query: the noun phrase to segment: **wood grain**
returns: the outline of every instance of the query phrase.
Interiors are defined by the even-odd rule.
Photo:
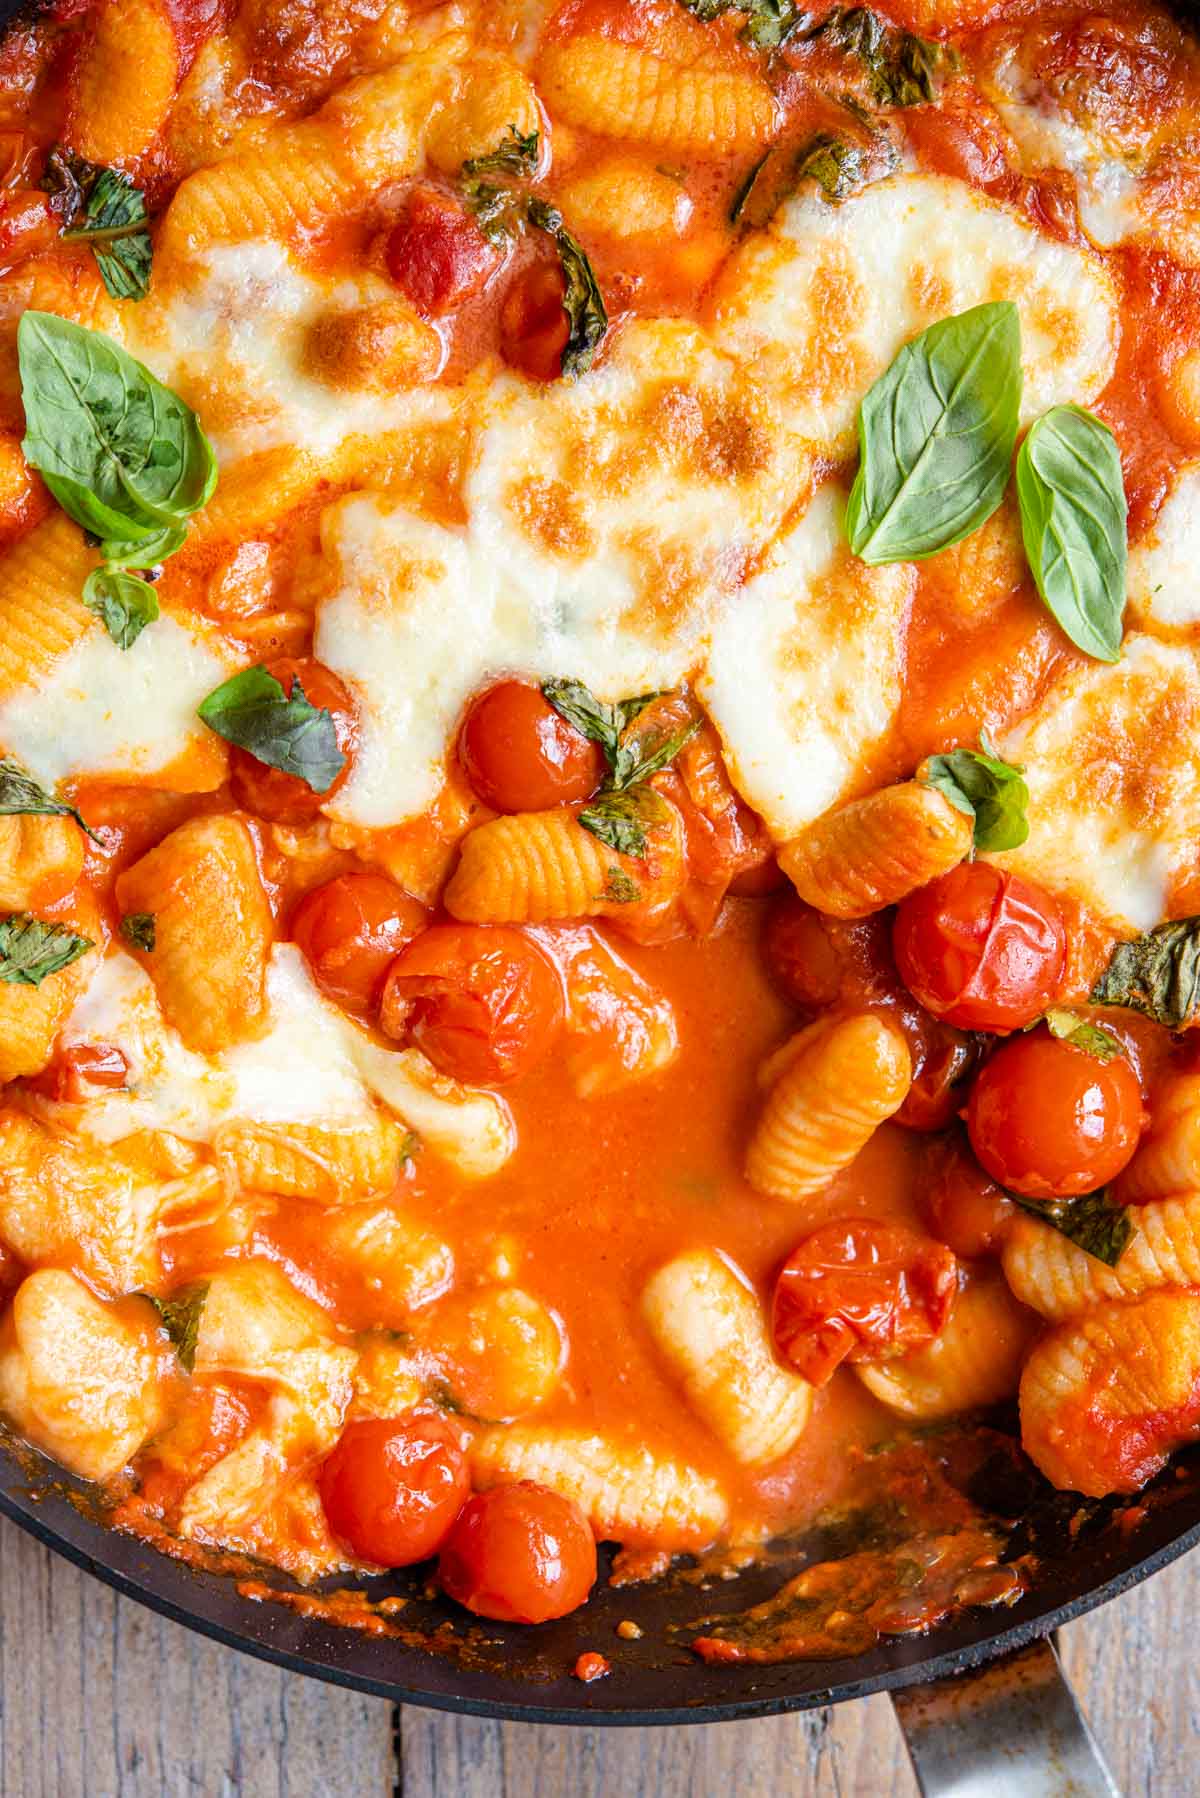
[[[487,1722],[407,1708],[401,1718],[385,1703],[290,1675],[217,1646],[116,1596],[0,1519],[0,1792],[7,1798],[398,1798],[714,1798],[736,1792],[739,1798],[912,1798],[915,1788],[887,1698],[788,1718],[696,1728],[576,1731]],[[1192,1647],[1200,1604],[1200,1556],[1193,1556],[1061,1635],[1061,1654],[1127,1798],[1181,1798],[1195,1790],[1200,1742],[1200,1672]]]

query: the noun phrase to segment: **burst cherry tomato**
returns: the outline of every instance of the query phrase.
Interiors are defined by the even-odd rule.
[[[330,997],[350,1010],[369,1011],[378,1001],[392,960],[428,923],[428,911],[386,876],[368,873],[350,873],[337,877],[305,895],[293,918],[291,935],[303,952],[318,985]]]
[[[27,1086],[53,1101],[79,1104],[93,1096],[95,1089],[123,1089],[128,1081],[129,1065],[123,1052],[115,1045],[104,1043],[77,1043],[66,1047],[41,1073],[27,1081]]]
[[[450,1426],[438,1416],[418,1416],[403,1420],[379,1419],[350,1423],[319,1471],[319,1491],[329,1527],[358,1557],[385,1567],[406,1566],[436,1553],[468,1497],[471,1488],[465,1457]]]
[[[1041,1029],[1005,1043],[986,1064],[974,1083],[966,1115],[971,1145],[984,1168],[1004,1186],[1033,1198],[1061,1197],[1090,1192],[1114,1178],[1132,1157],[1145,1121],[1141,1090],[1132,1066],[1122,1054],[1106,1062]]]
[[[561,1617],[584,1603],[597,1577],[595,1542],[589,1525],[579,1505],[531,1481],[496,1487],[468,1500],[439,1556],[438,1578],[444,1592],[476,1614],[504,1622],[537,1623]]]
[[[886,920],[882,914],[858,921],[842,921],[818,912],[792,892],[780,897],[769,913],[763,941],[764,957],[773,981],[790,1001],[809,1011],[840,1003],[862,1005],[892,992],[897,984]]]
[[[500,251],[487,240],[476,221],[458,200],[431,186],[420,185],[411,192],[404,213],[387,238],[384,256],[391,278],[411,302],[427,316],[441,317],[454,311],[482,288],[502,259]]]
[[[931,1016],[917,1004],[901,1000],[890,1013],[902,1028],[908,1042],[913,1068],[913,1082],[893,1121],[914,1131],[929,1132],[945,1129],[959,1111],[966,1096],[966,1082],[981,1058],[981,1041]]]
[[[587,799],[597,790],[605,766],[599,745],[590,741],[553,708],[535,685],[512,679],[498,682],[477,695],[469,706],[459,738],[460,756],[473,789],[486,804],[501,812],[535,811]]]
[[[841,1360],[874,1361],[901,1355],[934,1339],[945,1323],[957,1292],[957,1263],[948,1247],[905,1227],[871,1220],[846,1220],[822,1226],[798,1245],[777,1277],[771,1321],[778,1356],[815,1386],[826,1383]]]
[[[931,1013],[960,1028],[1004,1032],[1024,1027],[1042,1013],[1057,991],[1065,967],[1066,935],[1061,913],[1052,896],[1034,884],[982,862],[965,862],[901,902],[893,930],[896,962],[908,990]]]
[[[536,943],[516,927],[448,924],[425,930],[396,958],[386,980],[380,1021],[387,1034],[412,1040],[443,1073],[469,1084],[500,1084],[528,1071],[547,1053],[563,1020],[563,995],[558,973]]]
[[[357,716],[350,696],[338,677],[313,658],[282,658],[269,664],[267,670],[281,685],[287,697],[293,696],[296,681],[311,705],[332,714],[337,744],[345,760],[343,768],[324,792],[317,792],[297,776],[269,766],[240,748],[231,751],[231,779],[236,800],[246,809],[274,822],[301,822],[312,817],[341,788],[349,774],[358,740]]]
[[[933,1233],[961,1257],[971,1259],[999,1253],[1010,1223],[1017,1215],[1017,1208],[983,1169],[963,1143],[937,1144],[936,1159],[928,1168],[925,1204]]]
[[[516,278],[505,295],[500,314],[500,351],[506,363],[534,379],[549,382],[561,376],[562,356],[569,338],[569,322],[564,310],[565,282],[560,268],[548,261],[537,261],[527,266]]]

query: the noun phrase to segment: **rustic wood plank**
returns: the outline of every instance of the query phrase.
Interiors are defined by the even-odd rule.
[[[297,1677],[219,1646],[112,1593],[0,1518],[0,1791],[15,1798],[311,1798],[354,1791],[366,1798],[391,1798],[397,1778],[393,1739],[394,1709],[385,1702]]]

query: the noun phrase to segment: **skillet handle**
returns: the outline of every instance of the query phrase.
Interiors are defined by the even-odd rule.
[[[1121,1798],[1049,1640],[1044,1639],[966,1673],[893,1693],[893,1703],[923,1798]]]

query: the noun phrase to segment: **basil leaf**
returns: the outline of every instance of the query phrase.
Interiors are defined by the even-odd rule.
[[[1108,1062],[1124,1053],[1121,1043],[1105,1029],[1064,1008],[1052,1007],[1045,1013],[1043,1021],[1052,1036],[1104,1063]]]
[[[297,677],[288,696],[279,681],[260,665],[234,675],[209,695],[197,709],[200,719],[225,740],[247,751],[262,763],[297,777],[317,793],[327,792],[345,766],[345,758],[338,746],[333,717],[329,710],[312,706]]]
[[[187,541],[187,526],[168,525],[148,536],[132,539],[107,538],[101,541],[99,548],[106,562],[112,567],[143,569],[155,567],[177,552]]]
[[[64,219],[62,239],[91,242],[101,277],[111,297],[139,300],[148,292],[152,259],[152,249],[144,194],[123,171],[98,165],[56,146],[50,153],[42,186]]]
[[[641,898],[641,891],[636,882],[615,863],[606,869],[606,885],[600,897],[609,902],[623,905],[637,903]]]
[[[66,968],[94,946],[92,941],[63,925],[39,920],[21,912],[0,917],[0,983],[39,986],[44,979]]]
[[[615,751],[622,726],[614,707],[598,700],[583,683],[569,679],[554,678],[543,681],[541,685],[542,695],[566,721],[591,741],[601,744],[610,760]]]
[[[960,811],[975,818],[974,847],[979,852],[1000,852],[1018,847],[1028,839],[1029,829],[1026,813],[1029,795],[1021,767],[1010,765],[990,753],[961,748],[927,758],[916,775],[920,783],[939,791]]]
[[[680,751],[700,729],[700,721],[697,717],[675,733],[648,733],[646,737],[635,737],[629,742],[619,744],[613,762],[609,785],[613,791],[620,792],[649,779],[672,763]]]
[[[1165,923],[1139,938],[1116,945],[1108,965],[1089,996],[1092,1004],[1120,1006],[1146,1015],[1173,1031],[1185,1028],[1200,1010],[1200,916]]]
[[[506,175],[530,180],[536,175],[540,149],[540,135],[537,129],[528,134],[522,134],[514,123],[509,123],[504,139],[494,151],[464,161],[461,168],[461,179],[468,183],[485,176]]]
[[[123,650],[130,649],[146,626],[159,616],[159,606],[152,586],[144,580],[119,568],[105,565],[92,571],[85,582],[82,595],[84,605],[101,619],[113,641]]]
[[[907,344],[861,402],[859,418],[860,463],[847,507],[847,530],[852,551],[870,565],[924,559],[961,540],[985,522],[1000,504],[1009,476],[1018,422],[1022,382],[1019,315],[1013,302],[987,303],[934,324]]]
[[[1009,1191],[1008,1196],[1023,1210],[1054,1228],[1087,1253],[1107,1266],[1114,1268],[1137,1229],[1126,1207],[1121,1206],[1112,1199],[1106,1187],[1071,1199],[1035,1200]]]
[[[130,913],[123,916],[120,921],[120,933],[130,946],[145,953],[152,953],[156,946],[156,916],[152,913]]]
[[[958,57],[951,47],[887,24],[867,7],[835,7],[820,23],[803,31],[806,38],[824,38],[862,62],[875,105],[886,108],[905,108],[935,101],[942,76],[958,67]]]
[[[463,190],[463,196],[484,236],[494,243],[501,243],[509,238],[520,234],[524,226],[527,197],[520,192],[483,182],[467,183]]]
[[[18,327],[18,351],[27,433],[22,446],[27,461],[41,472],[55,498],[76,522],[103,539],[136,540],[159,534],[164,525],[175,525],[208,501],[218,473],[211,447],[192,410],[108,337],[42,311],[26,311]]]
[[[664,821],[669,816],[666,804],[653,788],[643,785],[628,790],[603,792],[579,813],[578,822],[601,841],[618,853],[637,859],[645,858],[648,846],[647,827]]]
[[[830,201],[837,202],[847,197],[864,183],[866,158],[861,146],[821,133],[803,151],[796,165],[795,178],[797,184],[804,179],[814,179]]]
[[[96,844],[102,844],[102,840],[87,824],[77,809],[56,799],[15,761],[9,758],[0,758],[0,815],[26,815],[69,816]]]
[[[1025,438],[1017,459],[1016,477],[1022,532],[1027,559],[1042,599],[1070,640],[1087,654],[1109,663],[1119,659],[1126,592],[1127,540],[1127,505],[1119,453],[1111,430],[1093,414],[1076,405],[1057,405],[1037,420]]]
[[[702,22],[710,22],[734,10],[747,16],[742,35],[758,48],[777,49],[806,16],[794,0],[680,0],[680,4]]]
[[[188,1374],[193,1371],[201,1319],[211,1282],[200,1281],[183,1288],[169,1298],[161,1299],[147,1292],[138,1294],[153,1306],[174,1347],[179,1364]]]
[[[585,252],[566,227],[560,212],[539,198],[530,197],[527,208],[530,223],[552,237],[557,247],[566,287],[562,304],[570,325],[568,340],[562,353],[561,372],[566,379],[576,379],[591,367],[595,354],[607,331],[608,318],[600,288]]]

